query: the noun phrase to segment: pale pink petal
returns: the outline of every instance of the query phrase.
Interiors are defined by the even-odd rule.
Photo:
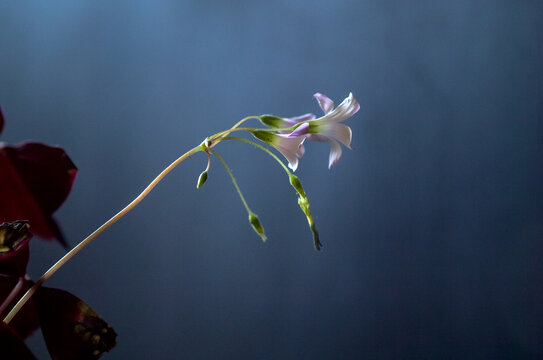
[[[320,93],[315,93],[313,96],[315,97],[324,113],[327,114],[334,108],[334,104],[332,100],[325,95],[324,95]]]
[[[276,148],[289,162],[289,166],[294,172],[298,165],[298,159],[297,155],[299,152],[300,147],[305,139],[305,137],[290,138],[284,135],[279,135],[280,140],[273,144]]]
[[[332,139],[329,140],[330,144],[329,165],[329,169],[337,163],[341,157],[342,153],[342,149],[340,144],[336,141]]]
[[[305,154],[305,147],[302,143],[299,148],[297,153],[296,154],[297,157],[300,158]]]
[[[312,113],[308,113],[303,115],[295,117],[290,118],[286,118],[282,119],[285,121],[284,127],[290,127],[302,122],[312,120],[313,120],[317,117]],[[281,134],[286,134],[290,133],[290,130],[282,130],[278,132]]]
[[[295,154],[288,151],[279,147],[277,147],[277,149],[288,161],[289,162],[288,166],[294,171],[297,169],[298,163],[298,158]]]
[[[304,123],[297,128],[287,137],[292,138],[306,135],[308,134],[308,130],[310,125],[308,123]]]
[[[322,135],[316,134],[310,134],[308,137],[308,139],[312,141],[323,142],[328,142],[329,140],[328,138]]]
[[[360,109],[360,105],[354,97],[351,92],[348,97],[336,108],[332,111],[328,113],[322,118],[317,120],[316,122],[328,123],[333,122],[338,122],[343,121],[353,116]]]
[[[338,140],[350,149],[351,149],[352,131],[347,125],[339,123],[332,123],[330,124],[320,125],[315,128],[318,133],[324,136],[329,138]]]
[[[285,121],[293,125],[306,121],[312,120],[316,118],[316,116],[315,115],[311,113],[308,113],[300,116],[288,118],[284,118]]]

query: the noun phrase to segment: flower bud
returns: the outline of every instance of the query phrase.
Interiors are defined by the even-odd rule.
[[[304,196],[299,196],[298,199],[298,203],[301,209],[306,215],[306,216],[310,216],[310,209],[309,211],[310,204],[308,198]]]
[[[261,115],[259,118],[262,123],[270,127],[275,128],[281,128],[285,126],[286,124],[285,120],[277,116],[271,115],[266,115],[268,114],[264,115]]]
[[[316,250],[319,251],[321,250],[322,245],[319,239],[319,235],[316,228],[315,223],[311,224],[310,228],[313,234],[314,245]]]
[[[200,175],[198,179],[197,185],[197,189],[198,189],[206,182],[208,175],[207,176],[208,172],[209,171],[205,170]]]
[[[292,174],[290,174],[289,177],[290,184],[293,186],[300,196],[305,198],[305,192],[300,181],[298,177]]]
[[[273,143],[274,137],[278,136],[270,132],[264,131],[253,131],[252,134],[258,139],[264,142],[269,143]]]
[[[266,235],[265,235],[263,227],[260,222],[258,217],[254,213],[250,213],[249,215],[249,219],[250,223],[254,230],[262,239],[265,242],[267,239]]]

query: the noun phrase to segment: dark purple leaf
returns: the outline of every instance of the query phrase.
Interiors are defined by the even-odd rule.
[[[28,220],[34,234],[47,239],[55,238],[65,245],[64,240],[58,226],[52,217],[52,213],[56,211],[68,196],[78,170],[62,148],[31,142],[27,142],[14,146],[0,145],[0,222],[23,220]]]
[[[6,359],[29,360],[36,359],[30,351],[26,346],[23,341],[16,333],[11,327],[3,322],[0,322],[0,355],[2,359]]]
[[[68,292],[57,289],[42,287],[37,292],[34,299],[41,324],[42,332],[49,352],[52,358],[65,360],[78,359],[98,359],[103,353],[112,349],[116,344],[115,340],[117,335],[111,326],[104,321],[101,317],[84,302]]]

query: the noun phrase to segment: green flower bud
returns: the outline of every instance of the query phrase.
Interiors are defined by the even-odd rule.
[[[308,198],[306,197],[299,196],[298,199],[298,203],[301,209],[306,215],[306,216],[310,216],[310,209],[309,211],[310,204]]]
[[[263,227],[260,222],[258,216],[253,213],[249,213],[249,220],[251,225],[256,233],[261,237],[262,241],[266,242],[267,238],[265,234]]]
[[[319,239],[319,235],[316,229],[316,227],[314,223],[313,222],[310,227],[313,234],[314,243],[315,247],[316,250],[319,251],[321,250],[322,245]]]
[[[285,126],[285,120],[277,116],[271,115],[265,114],[267,115],[261,115],[259,118],[262,123],[270,127],[275,128],[281,128]]]
[[[273,143],[274,138],[276,135],[271,132],[263,131],[253,131],[252,134],[258,139],[264,142],[269,143]]]
[[[292,174],[290,174],[289,177],[290,184],[293,186],[300,196],[305,198],[305,192],[300,181],[298,177]]]
[[[308,198],[300,195],[298,198],[298,203],[301,209],[304,213],[306,216],[309,225],[312,232],[313,236],[314,243],[316,250],[320,251],[322,245],[319,239],[319,235],[316,228],[313,218],[310,211],[310,204]]]
[[[197,185],[197,189],[199,189],[206,181],[208,176],[208,172],[209,171],[205,170],[200,175],[198,179]]]

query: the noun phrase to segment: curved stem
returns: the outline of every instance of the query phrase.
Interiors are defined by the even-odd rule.
[[[248,120],[253,119],[260,119],[260,117],[256,116],[247,116],[236,123],[231,129],[235,129],[236,128]]]
[[[209,151],[205,150],[204,150],[206,153],[208,157],[208,160],[207,165],[205,171],[208,171],[210,167],[211,157]]]
[[[222,134],[223,133],[227,132],[227,131],[236,129],[239,126],[245,122],[251,119],[261,119],[257,116],[253,116],[255,115],[251,116],[248,116],[244,118],[239,121],[233,126],[228,130],[223,131],[215,134],[209,137],[211,139]]]
[[[319,235],[317,231],[315,223],[309,208],[309,201],[306,196],[305,191],[302,187],[301,183],[298,184],[300,188],[296,187],[291,181],[291,183],[299,195],[299,204],[306,217],[311,230],[313,235],[315,248],[319,251],[322,246],[319,239]],[[287,166],[271,151],[267,148],[257,143],[243,138],[235,137],[230,137],[226,136],[221,138],[221,140],[235,140],[244,142],[252,145],[264,151],[274,158],[283,168],[287,172],[287,176],[288,175],[290,179],[293,175]]]
[[[233,174],[231,170],[226,163],[222,157],[215,151],[211,149],[208,150],[214,154],[221,162],[227,171],[232,181],[233,185],[234,185],[243,204],[249,214],[253,214],[253,213],[249,207],[241,191]]]
[[[214,146],[220,142],[223,138],[227,136],[231,133],[237,131],[246,131],[250,132],[257,131],[269,132],[284,131],[289,131],[294,129],[294,127],[289,127],[291,128],[233,128],[215,134],[209,137],[209,139],[214,142],[213,143],[210,147],[210,148]]]
[[[42,276],[24,295],[17,303],[4,319],[5,324],[9,323],[18,312],[43,283],[48,279],[69,260],[109,227],[115,223],[141,202],[156,185],[171,171],[178,165],[187,158],[196,153],[204,150],[204,145],[200,145],[185,153],[167,167],[145,188],[143,192],[124,208],[87,237],[56,262],[53,266],[46,271]]]
[[[292,174],[288,167],[277,157],[278,156],[265,147],[255,142],[248,140],[244,138],[234,137],[224,137],[220,140],[235,140],[244,142],[252,145],[264,151],[274,158],[283,168],[287,173],[289,176]]]

